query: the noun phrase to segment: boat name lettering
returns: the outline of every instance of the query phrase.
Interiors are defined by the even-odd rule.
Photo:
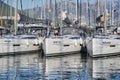
[[[55,41],[52,43],[56,44],[60,44],[62,42],[60,41]]]
[[[12,42],[9,40],[4,40],[4,42]]]
[[[111,42],[103,42],[103,44],[111,44]]]

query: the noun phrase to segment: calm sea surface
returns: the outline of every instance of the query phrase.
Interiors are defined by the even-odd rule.
[[[87,80],[91,78],[92,74],[92,66],[91,64],[92,62],[90,58],[83,58],[81,57],[81,53],[73,54],[75,53],[68,55],[52,57],[44,57],[43,58],[42,53],[38,52],[33,52],[35,53],[18,54],[20,55],[14,54],[16,55],[1,56],[0,59],[0,80],[45,80],[43,79],[52,80]]]
[[[86,53],[80,53],[61,56],[50,57],[46,57],[41,54],[43,53],[38,52],[34,52],[32,53],[28,53],[22,54],[16,55],[18,54],[5,56],[0,56],[0,80],[120,80],[120,55],[108,57],[97,58],[93,58],[81,56],[82,55]]]
[[[98,78],[102,80],[120,80],[120,55],[116,55],[118,56],[113,56],[98,58],[94,58],[93,61],[93,76],[94,78]]]

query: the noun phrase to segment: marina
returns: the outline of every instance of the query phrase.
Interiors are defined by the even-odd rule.
[[[0,0],[0,80],[120,80],[120,66],[119,62],[120,58],[120,5],[120,0],[63,0]]]

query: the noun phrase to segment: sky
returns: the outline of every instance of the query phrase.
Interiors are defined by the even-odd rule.
[[[22,6],[23,6],[23,9],[29,9],[29,8],[37,7],[37,6],[41,6],[42,4],[41,3],[42,3],[42,1],[49,1],[49,0],[22,0]],[[16,0],[1,0],[4,1],[5,3],[7,3],[7,1],[8,1],[8,4],[9,4],[15,7],[15,2]],[[20,0],[18,0],[18,8],[21,9],[21,4],[20,4]],[[90,2],[93,2],[97,0],[90,0]],[[74,3],[76,0],[72,0]],[[57,2],[61,0],[56,0]],[[82,1],[85,1],[85,0],[82,0]],[[54,0],[51,0],[54,1]],[[87,1],[87,0],[86,1]]]
[[[22,0],[22,8],[25,9],[29,9],[34,7],[38,7],[42,5],[42,3],[41,5],[42,1],[47,1],[48,2],[50,0]],[[6,4],[7,2],[8,1],[9,4],[15,7],[15,1],[17,0],[5,0],[1,0],[4,1]],[[91,3],[93,3],[97,1],[98,0],[82,0],[82,2],[89,1]],[[20,0],[18,0],[18,8],[21,9],[21,7]],[[56,0],[57,2],[61,0]],[[74,2],[77,0],[72,0]],[[109,1],[111,0],[106,0]],[[51,0],[53,1],[55,0]],[[112,0],[114,1],[116,0]],[[80,1],[81,0],[79,0],[79,1]],[[103,1],[104,1],[105,0],[103,0]]]
[[[27,9],[39,6],[41,6],[41,0],[22,0],[22,7],[23,9]],[[13,6],[14,8],[15,6],[15,4],[16,0],[1,0],[5,2],[5,3],[9,3],[8,4]],[[18,0],[18,8],[21,9],[21,5],[20,0]]]

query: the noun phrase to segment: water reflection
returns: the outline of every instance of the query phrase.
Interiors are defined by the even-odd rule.
[[[119,64],[120,59],[120,55],[116,55],[118,56],[112,56],[100,58],[97,58],[93,59],[93,77],[97,79],[113,80],[120,80],[120,62]]]
[[[18,55],[6,56],[2,56],[0,59],[0,80],[39,80],[40,78],[40,74],[41,72],[40,73],[41,69],[40,71],[41,66],[39,65],[42,65],[38,62],[40,61],[37,53],[36,55],[34,52],[34,54]]]
[[[77,79],[79,80],[83,79],[84,80],[88,80],[89,77],[90,79],[91,73],[92,68],[90,66],[91,63],[90,62],[91,60],[89,59],[81,58],[81,53],[68,55],[53,57],[43,57],[42,53],[38,52],[34,52],[36,53],[13,55],[5,56],[1,56],[0,59],[0,80],[46,80],[44,79],[51,80],[73,80]]]
[[[59,80],[83,80],[81,79],[86,80],[88,80],[89,77],[89,79],[91,78],[90,76],[91,72],[90,74],[88,73],[90,70],[91,69],[89,65],[89,69],[87,65],[92,63],[87,63],[87,60],[81,58],[81,54],[80,56],[81,53],[77,53],[79,54],[69,55],[62,56],[56,57],[48,57],[46,60],[46,73],[48,77],[47,77],[48,79]],[[89,59],[88,61],[90,61]]]

